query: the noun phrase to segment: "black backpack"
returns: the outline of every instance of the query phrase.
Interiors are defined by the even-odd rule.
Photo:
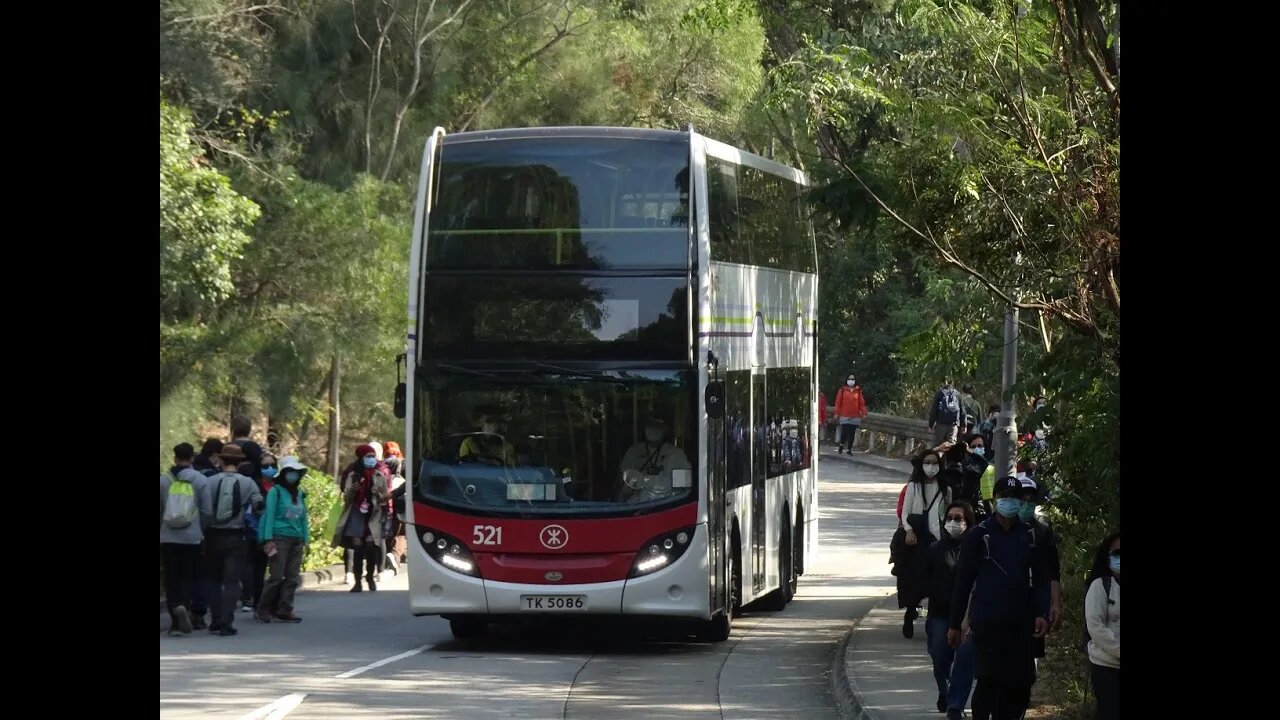
[[[1082,627],[1082,642],[1080,646],[1081,652],[1087,656],[1089,643],[1091,642],[1091,634],[1088,632],[1087,617]],[[1113,577],[1109,575],[1103,575],[1102,579],[1107,601],[1107,613],[1109,616],[1109,606],[1114,604],[1110,597]]]
[[[960,404],[957,392],[952,388],[948,387],[942,389],[937,408],[937,422],[944,425],[954,423],[958,420],[960,412]]]

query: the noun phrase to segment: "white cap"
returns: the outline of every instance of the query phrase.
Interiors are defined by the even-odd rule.
[[[301,463],[297,457],[291,455],[283,458],[279,464],[281,471],[292,469],[305,471],[309,468]]]
[[[376,441],[372,441],[368,443],[373,449],[378,460],[383,460],[383,447],[381,443]]]

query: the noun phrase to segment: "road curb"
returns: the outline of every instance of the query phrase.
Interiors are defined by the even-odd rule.
[[[896,593],[888,595],[870,609],[853,623],[837,645],[830,672],[832,694],[836,702],[836,709],[841,720],[879,720],[879,716],[866,706],[855,679],[849,675],[847,655],[854,634],[863,620],[875,610],[888,603],[896,597]]]
[[[834,460],[839,462],[856,464],[873,467],[891,472],[899,472],[909,476],[911,472],[910,467],[898,468],[887,467],[879,463],[871,461],[869,457],[873,457],[887,461],[900,460],[907,463],[906,458],[894,458],[883,456],[866,454],[868,457],[863,457],[859,455],[848,455],[827,453],[825,452],[819,456],[824,461]]]
[[[301,573],[300,578],[300,589],[314,587],[343,581],[344,577],[344,564],[335,564],[329,566]]]

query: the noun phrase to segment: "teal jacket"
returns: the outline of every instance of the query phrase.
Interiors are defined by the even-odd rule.
[[[265,507],[260,524],[259,539],[263,543],[278,538],[286,537],[303,539],[304,544],[309,543],[309,531],[308,514],[306,506],[306,491],[298,489],[298,499],[295,503],[286,489],[277,484],[268,492]]]

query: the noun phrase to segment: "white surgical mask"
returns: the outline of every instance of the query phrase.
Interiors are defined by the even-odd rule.
[[[855,383],[855,381],[851,379],[850,379],[846,381],[846,385],[849,387],[854,387]]]
[[[979,446],[972,449],[973,454],[978,455],[976,456],[983,457],[985,454],[985,447]]]
[[[958,522],[953,520],[945,523],[945,529],[952,538],[958,538],[966,531],[966,524],[963,522]]]

